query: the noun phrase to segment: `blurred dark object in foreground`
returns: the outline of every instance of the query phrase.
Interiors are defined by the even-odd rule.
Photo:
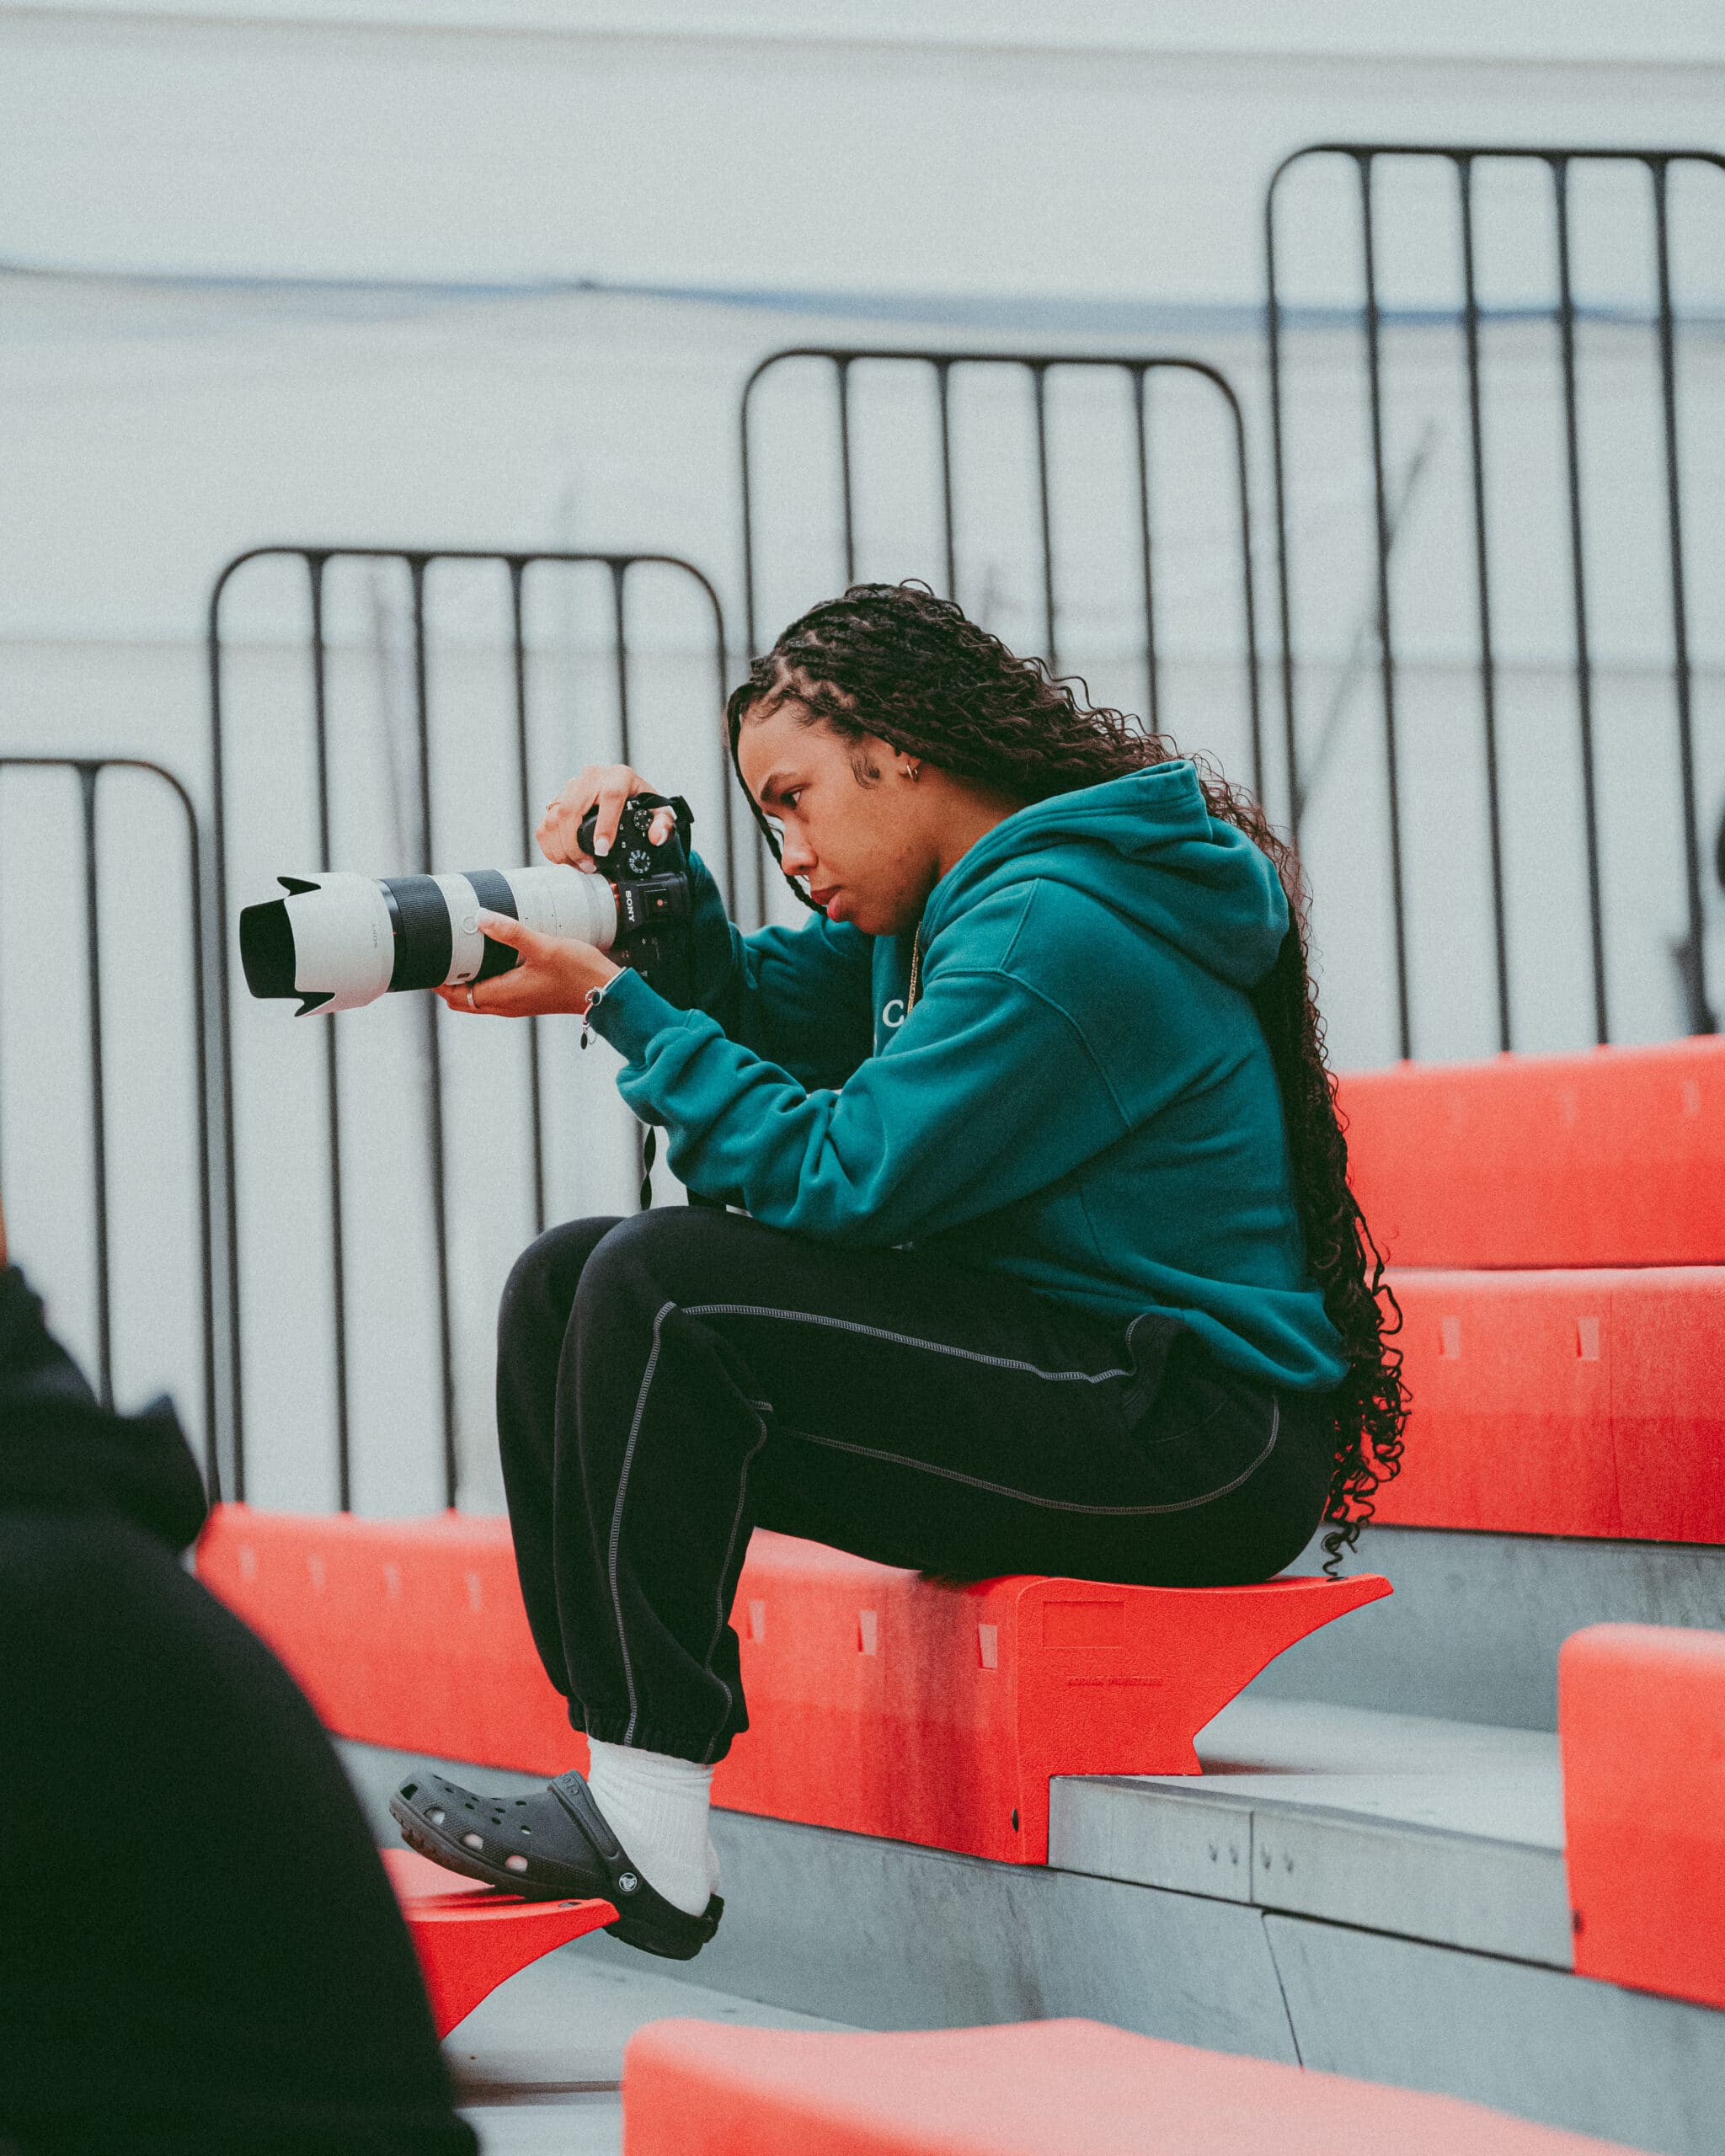
[[[0,1932],[0,2011],[9,2058],[0,2094],[0,2134],[34,2156],[307,2151],[471,2156],[475,2137],[457,2117],[408,1935],[360,1811],[310,1706],[268,1650],[186,1572],[179,1561],[206,1517],[201,1479],[168,1401],[127,1417],[104,1411],[44,1323],[41,1305],[15,1267],[0,1271],[0,1758],[8,1768],[7,1910]]]

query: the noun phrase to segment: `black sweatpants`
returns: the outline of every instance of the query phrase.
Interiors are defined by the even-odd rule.
[[[523,1596],[540,1656],[577,1726],[601,1739],[712,1763],[748,1725],[729,1609],[754,1527],[809,1538],[888,1564],[975,1579],[1024,1571],[1144,1584],[1202,1585],[1264,1580],[1297,1556],[1322,1518],[1330,1468],[1322,1401],[1263,1387],[1220,1366],[1188,1328],[1152,1313],[1119,1327],[1040,1295],[1001,1273],[964,1269],[913,1251],[846,1251],[713,1209],[679,1208],[565,1225],[541,1237],[513,1268],[500,1310],[497,1406],[505,1486]]]

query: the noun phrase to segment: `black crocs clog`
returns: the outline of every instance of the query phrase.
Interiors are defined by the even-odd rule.
[[[452,1870],[526,1899],[603,1899],[617,1908],[617,1920],[605,1928],[630,1945],[668,1958],[690,1960],[713,1938],[723,1911],[723,1899],[714,1895],[702,1916],[692,1916],[665,1900],[643,1876],[611,1833],[580,1773],[570,1771],[528,1798],[482,1797],[434,1774],[424,1773],[406,1782],[390,1801],[390,1810],[411,1848]]]

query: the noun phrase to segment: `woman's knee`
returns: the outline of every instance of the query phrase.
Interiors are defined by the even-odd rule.
[[[559,1339],[574,1305],[580,1282],[599,1246],[622,1225],[615,1216],[604,1216],[561,1224],[539,1235],[516,1260],[509,1274],[499,1301],[499,1341],[515,1345],[553,1326]]]
[[[730,1299],[737,1290],[739,1243],[758,1228],[745,1219],[711,1208],[669,1207],[640,1214],[619,1222],[593,1251],[580,1278],[574,1305],[577,1319],[622,1305],[649,1304],[654,1311],[666,1301],[686,1306],[708,1300]]]

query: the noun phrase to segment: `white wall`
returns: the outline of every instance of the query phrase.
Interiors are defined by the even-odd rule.
[[[735,623],[740,598],[734,435],[741,382],[764,353],[791,343],[952,344],[1194,350],[1240,385],[1252,430],[1261,631],[1274,659],[1261,341],[1263,186],[1284,153],[1325,136],[1725,143],[1725,23],[1715,8],[0,8],[0,746],[158,754],[206,798],[202,624],[222,562],[274,539],[499,547],[603,545],[686,553],[717,578]],[[1492,1047],[1463,411],[1455,342],[1407,312],[1455,289],[1453,244],[1429,174],[1384,181],[1390,467],[1425,457],[1396,563],[1418,1046],[1425,1055]],[[1284,229],[1290,294],[1321,312],[1289,348],[1304,739],[1332,749],[1306,830],[1338,1060],[1393,1054],[1358,348],[1321,310],[1352,306],[1358,254],[1320,167],[1290,181]],[[1680,924],[1656,407],[1644,328],[1600,320],[1583,333],[1584,454],[1617,1031],[1655,1038],[1680,1024],[1669,945]],[[1490,333],[1493,494],[1517,1017],[1524,1043],[1588,1038],[1558,417],[1549,330],[1501,324]],[[103,825],[122,1397],[168,1382],[194,1404],[195,1241],[174,826],[141,789],[116,788]],[[68,793],[0,783],[0,1179],[19,1247],[55,1291],[56,1314],[86,1353],[93,1338],[80,930]],[[238,1012],[256,1494],[326,1502],[333,1486],[317,1027]],[[419,1153],[413,1016],[403,1010],[344,1019],[363,1504],[436,1502],[434,1344],[413,1165]],[[1226,446],[1201,398],[1157,407],[1166,719],[1236,771],[1246,768]],[[1706,802],[1725,794],[1725,183],[1677,195],[1685,475]],[[237,905],[311,848],[302,595],[272,569],[232,592],[234,889]],[[1118,387],[1061,384],[1053,403],[1065,662],[1140,708],[1137,608]],[[527,1230],[511,1043],[453,1053],[455,1246],[468,1492],[494,1497],[485,1404],[489,1314],[502,1269]],[[1021,385],[962,390],[960,596],[1026,645],[1040,636]],[[385,707],[400,706],[399,592],[354,573],[333,595],[339,720],[339,860],[382,872],[402,844],[379,760]],[[517,851],[500,790],[499,590],[479,579],[439,594],[449,858]],[[761,613],[767,628],[841,575],[824,381],[783,376],[762,405],[762,477],[774,536]],[[925,393],[858,378],[859,568],[936,574]],[[713,696],[697,616],[648,593],[640,755],[689,785],[710,829]],[[596,602],[548,595],[535,621],[537,784],[610,741]],[[560,1065],[553,1187],[558,1210],[628,1202],[626,1152],[604,1097],[604,1051]],[[1626,182],[1578,180],[1578,281],[1598,308],[1645,302],[1645,200]],[[1549,224],[1517,204],[1514,176],[1482,183],[1487,299],[1513,307],[1547,292]]]

